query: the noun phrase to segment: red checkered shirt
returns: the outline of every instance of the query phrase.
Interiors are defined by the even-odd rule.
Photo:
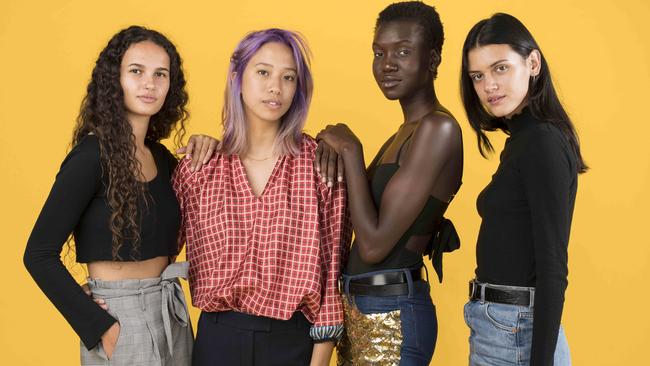
[[[182,210],[181,244],[186,241],[187,258],[190,263],[189,280],[193,305],[205,311],[214,312],[230,310],[284,320],[288,319],[299,309],[315,327],[330,327],[343,325],[343,312],[338,287],[341,263],[347,253],[351,236],[351,228],[346,205],[345,183],[335,183],[333,188],[328,188],[321,180],[313,165],[317,144],[310,136],[303,135],[299,156],[280,156],[262,194],[258,198],[253,194],[240,158],[236,155],[216,154],[199,172],[191,172],[189,160],[185,159],[177,166],[172,183]]]

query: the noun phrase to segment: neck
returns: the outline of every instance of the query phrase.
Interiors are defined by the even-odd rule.
[[[253,158],[265,158],[275,153],[274,150],[279,129],[280,121],[265,121],[252,116],[246,116],[247,126],[247,149],[243,156],[249,156]]]
[[[145,149],[145,138],[147,133],[150,120],[150,116],[142,116],[128,115],[127,117],[132,129],[133,134],[135,138],[135,142],[136,150],[140,150]]]
[[[432,85],[431,87],[422,88],[411,95],[403,98],[399,100],[403,113],[405,123],[416,121],[440,106],[434,89]]]

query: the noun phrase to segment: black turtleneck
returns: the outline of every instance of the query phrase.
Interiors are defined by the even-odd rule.
[[[494,284],[517,286],[536,287],[534,303],[534,325],[530,366],[552,365],[562,312],[567,281],[567,249],[577,187],[577,159],[568,141],[557,127],[533,117],[529,108],[525,108],[522,112],[506,122],[510,135],[501,154],[499,166],[491,181],[478,197],[477,206],[482,219],[477,248],[477,265],[476,274],[479,281]]]

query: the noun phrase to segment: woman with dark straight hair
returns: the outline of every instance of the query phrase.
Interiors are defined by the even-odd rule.
[[[479,195],[477,205],[482,221],[478,240],[476,278],[470,282],[470,300],[465,306],[465,319],[471,330],[469,365],[571,365],[568,344],[560,324],[567,281],[567,248],[579,174],[588,170],[581,156],[577,134],[554,89],[548,65],[537,43],[523,24],[511,15],[499,13],[477,23],[470,31],[465,41],[462,55],[461,88],[462,99],[470,124],[477,134],[479,150],[483,156],[494,150],[485,132],[500,129],[509,135],[500,158],[500,164],[490,183]]]

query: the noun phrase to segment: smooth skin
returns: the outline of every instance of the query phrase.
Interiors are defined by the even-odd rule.
[[[317,167],[330,182],[340,169],[332,164],[342,157],[347,185],[351,217],[361,258],[365,262],[371,264],[379,263],[388,255],[400,238],[413,223],[431,195],[445,202],[449,201],[460,184],[463,164],[461,128],[457,122],[438,101],[433,85],[434,75],[440,62],[440,55],[425,44],[424,28],[413,20],[401,20],[381,23],[376,30],[373,45],[373,72],[375,79],[386,98],[390,100],[399,100],[405,121],[397,131],[381,148],[373,164],[395,163],[399,149],[407,138],[412,135],[401,156],[398,170],[389,181],[383,193],[380,210],[376,207],[371,195],[363,155],[363,145],[346,124],[329,125],[316,136],[321,142],[317,154]]]
[[[120,74],[120,83],[123,89],[127,118],[131,125],[135,140],[136,149],[135,156],[140,165],[140,171],[133,174],[139,174],[139,180],[145,182],[153,180],[158,174],[153,156],[149,148],[145,144],[145,138],[151,116],[155,115],[162,107],[169,89],[169,57],[164,49],[150,41],[144,41],[132,45],[125,53],[122,60]],[[110,281],[128,279],[138,279],[158,277],[169,263],[169,258],[164,256],[136,262],[99,261],[88,263],[88,271],[91,278]],[[215,139],[202,135],[190,137],[190,144],[186,147],[179,149],[179,153],[188,152],[188,157],[195,152],[191,158],[198,168],[209,159],[216,147],[217,143]],[[101,342],[107,357],[111,359],[120,331],[120,326],[117,321],[102,335]],[[107,309],[105,302],[97,298],[95,302],[103,308]],[[84,285],[84,290],[90,295],[88,287]]]
[[[279,157],[278,153],[274,148],[282,117],[290,107],[297,88],[297,77],[296,66],[291,49],[283,43],[269,42],[262,46],[250,60],[243,72],[242,79],[242,96],[246,121],[248,128],[248,149],[241,157],[251,189],[256,196],[262,195]],[[328,366],[334,346],[333,342],[314,343],[310,366]]]
[[[533,50],[527,58],[523,57],[506,44],[492,44],[474,48],[468,52],[468,73],[473,82],[474,89],[483,105],[493,116],[509,118],[518,113],[527,105],[527,97],[530,78],[539,75],[541,68],[541,56],[538,50]]]

